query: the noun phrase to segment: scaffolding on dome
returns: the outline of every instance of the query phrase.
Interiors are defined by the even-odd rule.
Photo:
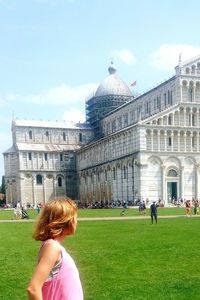
[[[107,95],[105,96],[93,97],[87,100],[86,103],[86,122],[90,124],[94,131],[95,137],[95,139],[100,138],[103,136],[102,130],[101,127],[101,122],[102,118],[103,118],[110,113],[120,106],[128,102],[133,99],[131,96],[115,95]]]

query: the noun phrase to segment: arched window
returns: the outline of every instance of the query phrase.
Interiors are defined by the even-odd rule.
[[[46,130],[45,135],[47,140],[49,140],[49,132],[47,131]]]
[[[63,132],[63,141],[66,141],[66,134],[67,133]]]
[[[41,185],[43,181],[42,178],[42,177],[39,173],[36,177],[36,184]]]
[[[82,133],[79,133],[79,142],[82,142]]]
[[[172,119],[170,114],[168,117],[168,125],[172,125]]]
[[[191,69],[191,73],[193,73],[194,75],[196,68],[196,66],[194,65],[192,65]]]
[[[197,72],[199,75],[200,71],[200,63],[197,63]]]
[[[62,177],[58,177],[58,187],[62,187]]]
[[[125,166],[123,167],[124,179],[126,179],[126,167]]]
[[[105,169],[105,181],[107,181],[107,171]]]
[[[196,115],[192,114],[192,121],[191,119],[192,123],[192,124],[190,125],[195,126],[195,116]]]
[[[32,130],[30,130],[29,133],[29,139],[33,140],[32,139]]]
[[[113,168],[113,180],[117,179],[116,178],[116,175],[115,168]]]
[[[190,72],[190,68],[187,67],[186,70],[186,74],[189,74]]]
[[[171,169],[170,169],[167,174],[168,177],[177,177],[178,175],[176,171],[177,170]]]
[[[192,137],[192,146],[194,149],[195,145],[195,139],[193,135]]]
[[[191,86],[189,89],[189,98],[190,102],[193,102],[193,88]]]

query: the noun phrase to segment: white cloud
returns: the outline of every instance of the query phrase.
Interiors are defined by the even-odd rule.
[[[157,50],[150,54],[150,64],[154,67],[158,69],[163,71],[167,71],[172,70],[178,63],[180,53],[181,55],[182,61],[184,61],[198,55],[200,55],[200,47],[196,47],[188,45],[180,45],[182,44],[173,45],[163,44],[165,45],[161,45]]]
[[[68,110],[64,112],[63,116],[63,120],[67,121],[80,122],[84,122],[85,120],[85,116],[83,112],[77,109],[70,109],[72,110]]]
[[[62,0],[34,0],[34,2],[43,4],[54,5],[54,6],[61,3],[61,2],[65,2],[66,1],[66,2],[70,3],[74,3],[75,1],[76,0],[64,0],[64,1]]]
[[[18,94],[8,94],[6,98],[6,101],[11,102],[13,101],[31,103],[37,104],[58,105],[65,105],[73,103],[83,102],[87,96],[93,92],[97,89],[98,84],[92,83],[73,87],[65,84],[61,84],[61,85],[42,92],[37,94],[23,96]]]
[[[135,56],[130,50],[126,49],[123,49],[119,50],[115,50],[111,51],[111,57],[115,58],[114,59],[114,60],[117,59],[129,65],[135,63],[136,59]]]
[[[0,96],[0,108],[3,107],[7,106],[6,98],[5,100],[4,98]]]

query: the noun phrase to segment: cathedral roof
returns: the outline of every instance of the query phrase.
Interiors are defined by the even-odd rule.
[[[105,79],[99,86],[96,91],[95,96],[95,97],[111,95],[117,95],[128,96],[132,96],[132,94],[128,86],[118,77],[116,73],[116,69],[114,67],[112,62],[111,61],[111,66],[108,68],[109,74]]]
[[[5,154],[15,153],[16,150],[14,146],[11,147],[4,152],[2,153]]]
[[[34,120],[22,120],[16,119],[14,120],[13,121],[13,125],[17,126],[28,127],[40,127],[65,129],[90,129],[89,125],[85,123],[79,123],[60,121],[52,121]]]
[[[17,143],[16,146],[19,151],[35,151],[52,152],[59,152],[72,150],[73,151],[78,149],[81,147],[78,145],[72,145],[66,144],[68,145],[60,144],[43,144],[25,143]]]

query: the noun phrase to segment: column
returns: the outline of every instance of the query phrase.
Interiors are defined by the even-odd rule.
[[[160,151],[160,131],[159,129],[157,135],[158,133],[158,151]]]
[[[186,126],[186,109],[184,107],[183,114],[183,118],[184,122],[183,126]]]
[[[177,118],[178,118],[177,122],[177,126],[180,126],[180,110],[178,110],[177,113]]]
[[[199,134],[198,130],[196,134],[197,140],[197,152],[199,152]]]
[[[165,207],[167,203],[166,202],[166,198],[165,183],[165,172],[166,166],[164,165],[160,166],[162,167],[162,199],[164,203]]]
[[[185,197],[184,194],[184,168],[185,167],[181,166],[180,171],[180,178],[181,184],[180,191],[181,197],[183,198],[183,202]]]
[[[167,131],[165,131],[164,136],[164,151],[167,151]]]
[[[195,100],[196,96],[196,86],[194,82],[193,91],[193,102],[196,102],[196,98]]]
[[[187,138],[187,134],[185,130],[184,135],[184,152],[188,151],[187,150],[186,146]]]
[[[54,190],[54,196],[57,197],[57,181],[55,177],[53,182],[54,184],[54,188],[53,186]]]
[[[45,204],[46,202],[46,176],[43,176],[43,200]]]
[[[199,127],[199,109],[197,109],[196,116],[196,127]]]
[[[180,102],[182,102],[182,81],[180,84]]]
[[[199,199],[199,165],[197,165],[196,168],[196,178],[195,182],[196,192],[196,196],[195,194],[196,199]]]
[[[153,151],[153,129],[151,132],[151,151]]]
[[[192,127],[192,121],[193,113],[191,108],[190,111],[190,122],[189,126]]]
[[[35,207],[36,206],[35,197],[35,184],[34,183],[35,179],[33,175],[32,180],[32,186],[33,200],[33,206]]]
[[[191,152],[193,152],[193,132],[190,132],[190,142]]]
[[[173,153],[174,149],[174,134],[172,130],[171,132],[171,150]]]
[[[175,117],[175,113],[172,113],[172,125],[174,126]]]
[[[178,152],[180,152],[180,132],[179,130],[177,135],[178,141],[177,140],[178,143]]]

